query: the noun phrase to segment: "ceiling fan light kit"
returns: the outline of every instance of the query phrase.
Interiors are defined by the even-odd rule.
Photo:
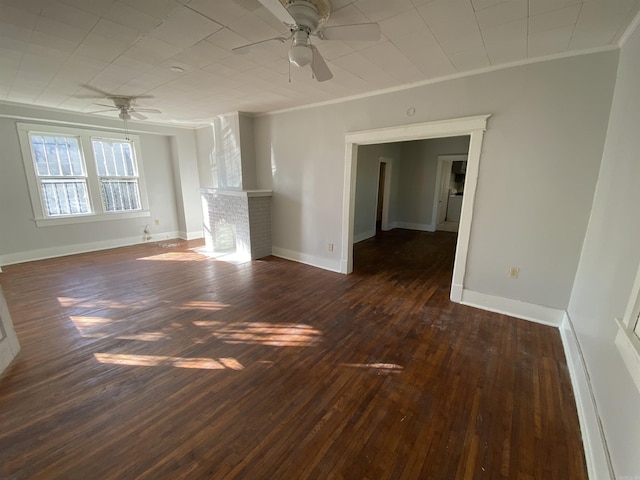
[[[320,82],[333,78],[331,71],[319,51],[310,41],[310,36],[315,36],[321,40],[363,40],[374,41],[380,38],[380,29],[378,24],[370,23],[338,26],[323,28],[323,24],[328,20],[331,12],[331,5],[329,0],[258,0],[261,4],[283,23],[290,31],[290,37],[277,37],[241,46],[233,49],[237,53],[245,53],[257,46],[276,41],[280,43],[293,39],[288,54],[289,62],[297,67],[311,66],[312,73],[316,80]]]
[[[293,42],[288,54],[290,62],[297,67],[303,67],[310,64],[313,58],[313,52],[309,45],[308,33],[300,30],[294,33]]]

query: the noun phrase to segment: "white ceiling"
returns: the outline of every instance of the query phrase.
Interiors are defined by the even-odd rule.
[[[244,55],[233,54],[234,47],[287,33],[287,29],[256,0],[0,0],[0,100],[84,112],[96,111],[95,99],[81,98],[94,93],[82,85],[88,85],[114,94],[154,96],[137,102],[140,106],[161,109],[161,114],[148,114],[150,121],[200,123],[222,113],[234,111],[265,112],[334,99],[533,58],[616,45],[640,9],[639,0],[332,0],[333,11],[326,26],[378,21],[383,37],[376,42],[315,41],[335,76],[332,80],[318,84],[307,69],[292,68],[290,84],[286,45],[273,44]],[[181,67],[185,72],[174,72],[172,66]]]

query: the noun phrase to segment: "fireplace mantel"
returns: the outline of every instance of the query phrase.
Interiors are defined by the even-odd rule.
[[[202,188],[201,191],[202,194],[216,195],[235,196],[248,198],[251,197],[268,197],[272,196],[272,190],[234,190],[226,189],[206,188]]]

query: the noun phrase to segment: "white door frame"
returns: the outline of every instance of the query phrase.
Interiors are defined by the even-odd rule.
[[[385,176],[383,188],[383,203],[382,208],[381,231],[389,231],[389,206],[391,191],[391,178],[393,166],[393,158],[380,156],[379,159],[378,180],[380,175],[380,171],[384,162],[385,166]],[[380,195],[379,188],[376,196]],[[378,197],[376,200],[376,207],[378,203]],[[375,230],[375,220],[374,222],[374,232]]]
[[[351,273],[353,269],[353,234],[355,203],[355,184],[356,180],[358,145],[389,143],[427,139],[470,135],[470,141],[462,209],[456,250],[451,292],[451,301],[461,302],[470,236],[482,143],[489,115],[476,116],[438,121],[347,133],[345,137],[345,165],[342,222],[342,246],[341,273]]]
[[[0,372],[1,374],[4,370],[19,352],[20,347],[9,312],[1,287],[0,288]]]
[[[466,154],[445,154],[443,155],[438,155],[437,171],[434,198],[432,217],[434,227],[434,231],[436,230],[439,222],[439,204],[442,191],[443,176],[445,171],[444,166],[445,162],[450,162],[451,164],[455,161],[467,161],[468,155]]]

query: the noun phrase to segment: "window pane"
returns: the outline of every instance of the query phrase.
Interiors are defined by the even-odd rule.
[[[111,212],[123,211],[140,210],[141,206],[138,185],[138,180],[117,180],[103,179],[101,182],[104,205],[106,211]]]
[[[49,175],[49,170],[46,158],[46,154],[44,146],[44,138],[41,136],[31,136],[32,149],[34,157],[34,161],[36,165],[36,169],[37,175]]]
[[[98,172],[99,176],[108,176],[112,177],[125,176],[137,176],[137,171],[131,143],[106,140],[97,140],[93,139],[92,143],[95,155]]]
[[[90,213],[86,181],[82,179],[66,180],[43,179],[41,183],[45,209],[45,213],[49,216],[85,214]]]
[[[44,143],[46,159],[49,169],[50,175],[56,176],[61,175],[61,171],[60,166],[58,160],[58,155],[55,137],[44,136]]]
[[[37,174],[40,176],[77,176],[84,175],[83,163],[78,139],[74,137],[32,135],[30,138]]]

